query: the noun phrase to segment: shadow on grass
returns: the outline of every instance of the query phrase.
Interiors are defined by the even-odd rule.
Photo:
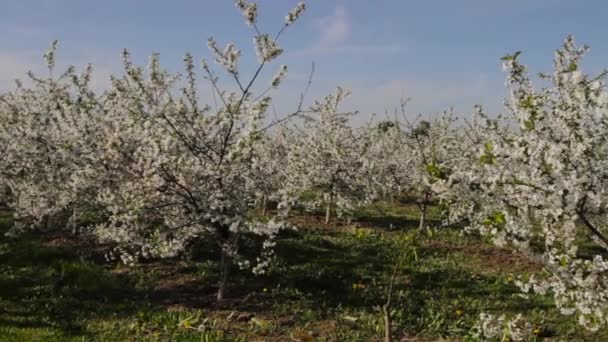
[[[130,314],[135,311],[139,304],[136,299],[138,295],[130,279],[126,276],[111,273],[101,266],[85,260],[76,248],[45,245],[40,234],[26,233],[16,238],[11,238],[4,236],[11,223],[5,218],[0,218],[0,327],[4,329],[11,328],[41,328],[46,327],[59,330],[67,336],[88,334],[83,325],[85,320],[108,317],[119,317]]]
[[[324,232],[323,235],[308,232],[296,237],[283,240],[278,244],[276,253],[279,259],[272,280],[286,287],[296,289],[330,305],[363,305],[367,304],[358,300],[360,296],[353,296],[351,291],[353,284],[379,277],[390,269],[391,261],[388,255],[381,250],[381,244],[370,241],[356,245],[350,238],[345,238],[343,233]]]
[[[367,226],[371,226],[380,228],[385,229],[402,230],[406,230],[417,229],[419,225],[419,221],[416,219],[412,219],[407,217],[390,215],[385,216],[375,215],[359,215],[356,220],[358,222]],[[429,222],[429,224],[437,224],[441,222]]]
[[[366,225],[385,229],[404,230],[417,229],[419,226],[420,211],[412,204],[396,206],[392,204],[382,203],[376,203],[360,210],[356,213],[355,220],[360,223]],[[432,226],[438,226],[442,223],[438,218],[438,214],[434,211],[429,210],[427,213],[426,224]]]
[[[358,242],[354,237],[346,237],[344,233],[323,231],[323,233],[303,232],[296,236],[280,241],[277,247],[277,264],[272,275],[266,278],[265,286],[280,286],[293,289],[321,307],[331,307],[370,308],[383,303],[385,299],[384,286],[390,276],[394,261],[387,245],[372,237],[365,241]],[[420,263],[401,271],[403,278],[395,290],[407,292],[410,300],[416,304],[408,309],[419,312],[430,301],[442,300],[448,302],[455,298],[464,298],[469,300],[490,299],[501,302],[502,307],[511,310],[526,309],[535,304],[538,309],[538,303],[530,304],[530,301],[515,299],[518,289],[492,276],[474,275],[450,264],[426,265]],[[353,291],[353,284],[366,284],[366,294]],[[421,247],[420,255],[430,255],[434,252]],[[292,299],[298,300],[296,294]]]
[[[70,336],[87,335],[86,320],[128,317],[140,312],[161,312],[173,305],[194,309],[224,309],[268,313],[281,305],[293,314],[299,306],[323,314],[346,309],[368,311],[385,301],[385,285],[392,271],[394,250],[375,232],[362,238],[343,231],[305,229],[281,233],[277,241],[275,262],[267,275],[255,276],[249,271],[235,270],[230,279],[227,301],[215,303],[218,275],[218,247],[206,240],[197,245],[191,261],[184,263],[174,260],[157,261],[144,264],[123,274],[116,274],[78,254],[78,248],[45,245],[38,235],[27,234],[15,239],[0,238],[0,329],[7,327],[23,328],[50,327]],[[483,300],[486,306],[513,311],[525,311],[533,307],[539,308],[539,303],[515,298],[518,290],[494,277],[468,273],[450,261],[451,250],[442,245],[420,246],[418,262],[403,271],[395,292],[405,293],[395,297],[395,307],[403,313],[402,325],[410,327],[413,332],[428,328],[432,310],[443,310],[440,317],[449,317],[454,300],[475,304]],[[404,216],[387,216],[372,225],[383,227],[398,223],[403,227],[417,227],[417,222]],[[142,274],[151,281],[144,291],[134,283]],[[443,331],[448,331],[449,318],[445,320]],[[251,246],[245,246],[251,254],[258,252]],[[365,289],[355,289],[354,284],[362,284]],[[8,224],[0,222],[4,230]],[[152,281],[156,273],[159,279]]]

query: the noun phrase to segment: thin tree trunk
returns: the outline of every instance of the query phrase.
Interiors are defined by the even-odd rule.
[[[75,213],[75,209],[72,208],[72,216],[73,222],[71,223],[72,227],[71,226],[72,234],[74,235],[78,235],[78,229],[76,219],[74,218],[76,214]]]
[[[264,217],[267,213],[267,198],[265,195],[262,200],[262,214]]]
[[[219,286],[217,294],[217,301],[221,301],[225,298],[225,294],[227,285],[228,276],[230,271],[231,261],[230,257],[225,252],[224,248],[221,248],[221,260],[220,265],[221,269],[220,280]]]
[[[397,261],[394,266],[387,291],[387,301],[382,307],[383,314],[384,318],[384,342],[392,342],[392,335],[391,331],[392,326],[391,313],[391,306],[393,291],[394,284],[398,273],[399,266],[399,262]]]
[[[442,210],[441,209],[442,224],[446,226],[448,226],[451,224],[450,219],[450,210],[449,206],[446,206],[443,201],[440,202],[441,206]]]
[[[425,203],[423,203],[420,207],[420,215],[419,228],[420,230],[424,229],[426,222],[426,215],[427,207]]]
[[[331,208],[333,200],[333,193],[335,178],[335,174],[332,178],[332,182],[329,190],[329,197],[328,201],[326,205],[326,209],[325,224],[329,224],[331,216]]]

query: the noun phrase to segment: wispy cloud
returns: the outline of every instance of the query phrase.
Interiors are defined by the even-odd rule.
[[[320,49],[333,48],[345,42],[349,37],[351,33],[351,25],[345,9],[343,6],[337,6],[332,15],[316,20],[315,25],[320,32],[319,38],[314,47]]]
[[[353,28],[350,17],[345,7],[341,6],[337,6],[332,14],[328,16],[320,18],[314,21],[313,24],[318,33],[316,40],[308,47],[289,53],[293,56],[314,56],[326,54],[355,53],[353,54],[383,54],[399,52],[403,50],[402,46],[395,44],[384,45],[366,44],[360,44],[348,43],[353,33]]]

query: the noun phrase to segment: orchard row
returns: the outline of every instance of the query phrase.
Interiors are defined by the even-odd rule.
[[[293,112],[273,121],[268,118],[273,93],[287,74],[287,66],[280,66],[266,88],[258,79],[283,53],[278,42],[306,9],[301,3],[289,14],[276,34],[263,33],[258,27],[256,3],[235,2],[253,32],[258,68],[249,79],[239,71],[241,52],[233,43],[222,47],[213,39],[209,39],[210,52],[224,79],[234,83],[224,90],[215,67],[204,60],[200,69],[190,54],[184,57],[184,75],[172,75],[161,68],[157,54],[152,56],[147,69],[134,65],[127,50],[124,54],[124,73],[111,77],[111,86],[103,92],[92,91],[92,66],[78,73],[73,67],[59,74],[55,66],[56,42],[45,55],[49,73],[45,77],[29,74],[30,81],[0,96],[0,183],[2,200],[12,209],[16,224],[11,233],[59,225],[116,246],[110,256],[129,264],[146,257],[172,257],[186,252],[195,239],[209,239],[221,246],[222,279],[217,296],[222,300],[229,271],[235,266],[262,273],[272,260],[273,240],[282,229],[291,229],[286,219],[293,207],[324,208],[327,220],[347,219],[357,207],[395,196],[410,196],[420,209],[420,229],[426,228],[426,212],[431,204],[440,206],[446,224],[461,224],[468,231],[478,231],[499,245],[510,246],[543,263],[548,275],[540,279],[522,275],[516,282],[523,292],[551,293],[563,314],[576,314],[581,325],[592,330],[606,324],[608,305],[608,265],[603,252],[584,258],[579,255],[579,244],[591,240],[604,249],[608,246],[607,228],[608,184],[608,96],[602,74],[594,78],[579,70],[586,48],[577,47],[570,36],[556,53],[552,72],[538,76],[545,88],[535,89],[518,53],[503,58],[510,94],[504,115],[486,114],[480,106],[463,120],[448,112],[428,121],[406,115],[406,100],[393,117],[355,128],[348,121],[355,114],[342,111],[340,105],[349,93],[341,88],[306,107],[306,90]],[[240,254],[240,246],[251,240],[262,243],[254,260]],[[213,89],[214,105],[204,104],[199,89]],[[487,334],[492,334],[492,324],[485,324]],[[206,81],[212,88],[199,86]]]

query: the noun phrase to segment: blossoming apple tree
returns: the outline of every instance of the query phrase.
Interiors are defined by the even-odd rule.
[[[60,212],[76,217],[75,210],[83,207],[104,217],[87,229],[101,240],[117,245],[114,255],[129,263],[140,257],[167,257],[179,254],[195,239],[206,238],[217,242],[221,257],[221,278],[217,299],[224,298],[229,272],[234,263],[261,273],[269,261],[273,238],[284,225],[279,218],[261,219],[252,212],[256,201],[265,190],[258,180],[269,173],[258,146],[273,147],[263,142],[263,133],[276,122],[265,121],[265,114],[272,102],[272,90],[279,86],[288,69],[281,65],[265,91],[255,95],[254,86],[260,75],[284,52],[278,44],[282,35],[303,13],[305,6],[302,2],[288,13],[280,30],[274,35],[263,33],[257,25],[258,9],[256,4],[239,0],[235,3],[254,33],[254,44],[258,60],[257,67],[251,77],[244,77],[239,67],[240,51],[232,42],[221,48],[212,37],[208,43],[215,60],[234,83],[235,91],[223,90],[213,68],[203,60],[203,76],[210,84],[219,103],[215,106],[202,104],[193,56],[185,55],[185,80],[164,71],[156,54],[151,57],[147,70],[134,65],[128,52],[123,53],[125,75],[112,77],[111,88],[99,97],[89,89],[90,69],[80,77],[71,70],[54,80],[54,47],[47,56],[50,73],[49,79],[32,78],[36,85],[31,89],[22,87],[2,97],[0,140],[7,155],[1,162],[2,175],[10,190],[11,204],[21,216],[29,215],[33,224]],[[239,244],[250,235],[262,236],[263,244],[261,254],[253,263],[239,256]],[[292,115],[301,111],[301,104]]]
[[[88,67],[79,75],[72,66],[60,75],[56,75],[55,56],[57,41],[45,55],[49,75],[42,77],[29,73],[30,88],[18,81],[15,90],[0,96],[0,147],[2,154],[0,161],[0,178],[7,189],[0,196],[7,195],[5,200],[15,211],[15,230],[36,226],[46,225],[52,218],[65,217],[74,225],[95,205],[100,178],[100,148],[105,138],[103,128],[103,107],[98,96],[90,88],[93,67]]]
[[[448,170],[445,163],[451,158],[454,142],[455,130],[452,126],[454,119],[449,111],[442,115],[429,121],[423,120],[419,117],[414,120],[409,119],[405,111],[407,101],[402,100],[400,110],[401,118],[381,122],[368,132],[370,141],[370,146],[366,154],[366,166],[369,183],[368,191],[374,198],[378,198],[397,195],[415,203],[420,213],[419,226],[420,230],[426,226],[428,209],[436,199],[435,189],[433,185],[437,180],[446,178]]]
[[[318,101],[310,109],[310,114],[301,116],[304,120],[301,128],[294,128],[296,136],[289,149],[288,163],[291,186],[294,194],[308,192],[313,199],[301,202],[309,208],[325,207],[325,222],[330,223],[332,209],[336,209],[339,216],[347,213],[366,200],[364,180],[360,173],[364,160],[367,140],[362,138],[361,132],[354,129],[349,125],[349,120],[355,113],[339,111],[339,107],[341,103],[350,93],[338,87],[335,93],[327,96],[324,100]]]
[[[468,163],[455,164],[448,181],[456,197],[469,200],[468,205],[460,206],[460,212],[468,212],[470,227],[490,236],[497,245],[511,244],[543,263],[549,274],[545,277],[521,276],[517,283],[524,292],[550,293],[554,296],[556,304],[564,314],[576,314],[581,325],[593,330],[606,323],[606,312],[608,308],[608,263],[601,252],[592,252],[591,257],[581,253],[581,241],[594,241],[605,248],[608,242],[605,223],[608,212],[607,180],[608,96],[602,74],[594,78],[581,72],[581,60],[587,48],[577,48],[572,37],[568,37],[561,49],[556,51],[553,74],[540,74],[540,78],[549,86],[535,90],[518,53],[503,58],[511,96],[508,105],[510,115],[507,120],[484,120],[477,128],[477,156],[469,154]],[[542,246],[535,245],[532,241],[542,241]],[[473,196],[479,196],[476,202],[471,200]]]

